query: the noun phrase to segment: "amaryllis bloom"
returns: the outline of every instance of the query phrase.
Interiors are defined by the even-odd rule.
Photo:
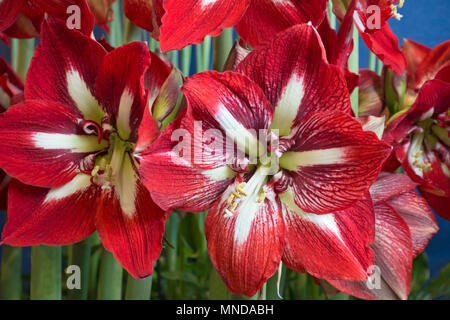
[[[97,24],[108,31],[107,23],[113,19],[112,6],[115,0],[84,0],[2,0],[0,3],[0,33],[2,32],[9,37],[18,38],[30,38],[39,37],[41,24],[44,19],[45,12],[66,22],[76,11],[70,10],[70,6],[76,5],[80,10],[81,31],[88,35],[92,30],[94,19]]]
[[[362,280],[367,278],[366,270],[373,262],[373,251],[366,246],[373,241],[374,216],[368,190],[378,175],[383,162],[391,148],[371,132],[366,132],[352,116],[346,82],[338,67],[328,64],[320,38],[313,26],[305,24],[293,27],[281,33],[269,44],[253,51],[240,63],[235,72],[204,72],[187,79],[183,89],[189,104],[185,116],[172,123],[158,141],[142,154],[141,175],[155,202],[165,209],[179,208],[191,212],[198,212],[211,208],[206,218],[205,231],[210,257],[231,292],[253,296],[277,269],[282,261],[290,268],[333,279]]]
[[[18,246],[43,244],[52,245],[62,245],[80,241],[97,230],[105,248],[111,251],[125,269],[136,278],[146,277],[152,273],[152,263],[159,257],[167,214],[153,202],[138,173],[140,162],[136,151],[154,141],[161,130],[149,115],[149,92],[144,87],[144,76],[148,70],[163,64],[155,55],[151,57],[145,43],[134,42],[108,52],[96,41],[80,32],[67,29],[64,23],[49,17],[42,25],[42,41],[36,51],[27,76],[24,103],[13,106],[0,116],[0,166],[11,176],[17,179],[11,183],[8,195],[8,221],[2,234],[2,243]]]
[[[127,17],[138,25],[154,33],[154,36],[160,40],[160,47],[162,51],[169,51],[182,48],[191,44],[201,43],[206,35],[218,36],[224,28],[234,27],[244,41],[254,48],[271,38],[279,32],[297,24],[311,22],[314,26],[318,26],[325,16],[327,0],[316,0],[312,1],[294,0],[279,1],[275,0],[186,0],[182,1],[176,0],[124,0],[124,6]]]
[[[373,271],[373,281],[369,285],[366,281],[358,282],[335,280],[329,281],[333,286],[350,295],[365,299],[407,299],[410,291],[412,264],[412,260],[424,250],[430,239],[438,230],[434,215],[428,207],[426,201],[418,196],[414,189],[418,185],[403,174],[393,174],[383,172],[369,190],[373,201],[375,214],[375,241],[370,245],[375,254],[375,265]]]
[[[21,80],[18,76],[4,59],[0,57],[0,113],[6,111],[10,106],[20,102],[23,100],[23,94],[24,86]],[[8,176],[0,168],[0,210],[6,209],[7,195],[7,189],[11,178]]]
[[[395,147],[396,157],[401,163],[405,171],[412,179],[420,184],[421,192],[438,214],[445,218],[450,219],[449,203],[450,187],[450,83],[440,80],[439,74],[436,79],[426,82],[421,89],[416,101],[412,107],[395,118],[388,125],[384,139]],[[447,70],[447,75],[443,74],[442,78],[448,78],[450,70]]]
[[[356,7],[354,13],[354,20],[356,25],[363,40],[371,51],[386,65],[398,74],[403,74],[406,69],[406,62],[399,48],[399,44],[397,38],[390,28],[388,20],[393,17],[400,20],[401,16],[396,10],[403,5],[404,0],[333,0],[333,11],[341,21],[347,11],[347,7],[351,7],[350,2],[355,1]]]

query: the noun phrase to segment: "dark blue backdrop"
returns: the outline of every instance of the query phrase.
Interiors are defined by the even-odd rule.
[[[401,21],[392,20],[390,24],[393,30],[400,40],[400,45],[404,38],[409,38],[431,47],[450,39],[450,0],[406,0],[403,8],[398,10],[403,16]],[[440,230],[436,236],[431,241],[426,250],[429,258],[429,262],[432,276],[435,276],[443,266],[450,262],[450,222],[437,218]],[[367,67],[368,61],[368,51],[363,42],[360,40],[361,67]],[[9,50],[5,45],[0,43],[0,55],[9,59]],[[26,259],[24,265],[25,269],[29,260],[28,255],[29,251],[26,249],[25,253]],[[4,213],[0,217],[0,228],[4,220]]]

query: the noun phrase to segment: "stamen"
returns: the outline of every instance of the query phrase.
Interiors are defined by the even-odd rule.
[[[422,153],[423,155],[423,150],[421,150],[417,152],[414,156],[416,158],[418,158]]]
[[[238,203],[239,202],[235,201],[230,208],[231,213],[232,212],[237,208]]]
[[[249,196],[248,195],[242,188],[246,186],[246,184],[247,183],[243,182],[239,184],[236,188],[237,191],[241,194],[245,196]]]
[[[261,192],[257,201],[259,203],[263,202],[264,201],[266,197],[266,193],[264,192],[262,192],[262,194]]]
[[[235,191],[233,191],[232,194],[233,195],[237,198],[241,198],[241,195]]]
[[[230,205],[233,201],[235,197],[232,193],[228,198],[227,200],[227,204]]]

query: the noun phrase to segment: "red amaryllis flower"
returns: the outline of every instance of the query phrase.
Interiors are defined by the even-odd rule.
[[[326,9],[326,0],[305,1],[297,0],[278,1],[274,0],[187,0],[183,1],[171,0],[164,1],[158,0],[125,0],[124,5],[127,17],[141,27],[154,32],[154,36],[159,37],[161,51],[168,51],[182,48],[190,44],[201,43],[206,35],[216,36],[220,34],[224,28],[234,27],[245,42],[254,47],[270,39],[279,32],[297,24],[306,23],[311,21],[314,26],[318,26],[324,18]],[[268,21],[267,17],[271,17]]]
[[[8,220],[2,235],[2,243],[18,246],[24,246],[40,244],[61,245],[80,241],[96,230],[105,246],[135,278],[145,277],[152,273],[152,264],[159,256],[167,214],[155,204],[141,181],[138,171],[140,165],[135,150],[153,140],[160,133],[157,124],[148,117],[148,91],[144,89],[144,74],[153,64],[145,43],[136,42],[125,45],[108,53],[99,43],[78,31],[68,30],[61,21],[50,18],[43,23],[42,41],[35,54],[28,73],[25,92],[26,102],[12,107],[0,116],[0,166],[11,176],[19,180],[11,183],[8,196]]]
[[[398,19],[402,16],[397,13],[397,5],[402,6],[404,0],[333,0],[333,11],[341,21],[347,11],[347,7],[351,7],[350,2],[356,1],[356,8],[354,14],[354,20],[356,25],[363,40],[372,52],[390,68],[397,74],[403,74],[406,69],[406,62],[399,48],[398,39],[389,27],[388,20],[393,17]]]
[[[269,45],[253,51],[240,63],[235,72],[205,72],[188,79],[183,89],[189,104],[185,117],[172,124],[155,145],[142,154],[141,174],[155,201],[164,209],[177,208],[196,212],[211,208],[206,219],[205,229],[210,257],[231,292],[252,296],[277,269],[281,261],[293,269],[308,272],[316,276],[336,279],[363,280],[367,277],[366,268],[373,263],[373,252],[367,247],[373,240],[374,217],[368,190],[378,175],[382,163],[390,151],[390,147],[370,132],[364,132],[360,124],[351,115],[350,102],[345,80],[338,68],[328,64],[319,35],[314,27],[305,24],[293,27],[281,33]],[[279,148],[266,148],[268,137],[273,137],[278,132]]]
[[[358,282],[337,280],[328,280],[333,286],[350,295],[365,299],[407,299],[410,291],[412,260],[424,250],[430,239],[438,230],[434,215],[428,207],[426,201],[418,196],[414,189],[417,184],[413,182],[404,174],[382,173],[370,189],[370,193],[373,201],[375,213],[375,239],[371,247],[375,254],[374,276],[379,278],[370,283],[363,281]]]
[[[414,105],[408,110],[391,121],[386,130],[385,140],[396,148],[396,155],[408,175],[415,181],[420,183],[423,196],[428,200],[437,213],[446,219],[450,219],[449,205],[450,185],[450,83],[437,79],[427,81],[421,89]]]
[[[46,13],[61,19],[65,22],[74,14],[74,10],[68,10],[70,6],[76,5],[80,10],[80,19],[81,24],[80,28],[82,32],[88,35],[92,32],[94,21],[100,26],[108,31],[107,23],[111,21],[113,17],[112,9],[111,8],[115,0],[86,0],[68,0],[4,0],[0,2],[0,31],[9,37],[18,38],[28,38],[39,37],[41,24],[44,18]]]
[[[24,88],[23,84],[21,80],[18,76],[4,59],[0,57],[0,113],[6,111],[10,106],[20,102],[23,100],[23,92]],[[7,189],[10,181],[10,177],[8,177],[0,168],[0,210],[6,209],[7,195]]]

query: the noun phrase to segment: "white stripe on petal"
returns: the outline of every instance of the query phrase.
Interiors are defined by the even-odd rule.
[[[237,173],[227,166],[224,166],[213,169],[200,171],[202,174],[215,181],[220,181],[229,179],[235,177]]]
[[[345,155],[350,148],[351,147],[343,147],[339,148],[333,148],[317,150],[306,151],[300,152],[288,152],[284,153],[280,160],[280,166],[285,169],[295,171],[300,167],[304,166],[325,165],[330,165],[334,164],[345,163]]]
[[[130,90],[125,89],[122,95],[120,100],[118,116],[117,123],[117,128],[120,135],[122,139],[127,140],[129,139],[131,133],[130,120],[131,110],[134,100],[134,96]]]
[[[216,3],[218,1],[216,0],[202,0],[201,5],[203,7],[207,7],[211,5]]]
[[[271,127],[273,129],[279,129],[279,136],[285,136],[289,134],[294,121],[298,113],[300,106],[302,100],[304,95],[304,86],[302,77],[294,73],[288,82],[281,97],[276,106],[274,114],[273,121]]]
[[[116,193],[119,200],[121,208],[123,212],[127,217],[132,218],[136,211],[135,200],[136,202],[137,189],[137,185],[138,177],[133,167],[130,156],[129,154],[125,154],[120,172],[117,178],[118,180],[115,186]]]
[[[74,70],[69,70],[66,75],[68,90],[71,97],[83,115],[86,120],[91,120],[100,123],[104,115],[104,113],[98,102],[91,92],[82,78],[78,71]]]
[[[108,147],[108,142],[103,139],[99,145],[97,136],[94,136],[70,134],[50,133],[46,133],[40,132],[38,133],[34,133],[31,138],[35,146],[47,150],[58,150],[65,149],[69,150],[74,153],[88,153],[98,151],[104,149]]]
[[[63,199],[72,195],[87,188],[91,185],[91,176],[84,174],[78,174],[69,182],[63,186],[58,188],[51,189],[48,193],[43,203],[47,203],[53,201]]]

